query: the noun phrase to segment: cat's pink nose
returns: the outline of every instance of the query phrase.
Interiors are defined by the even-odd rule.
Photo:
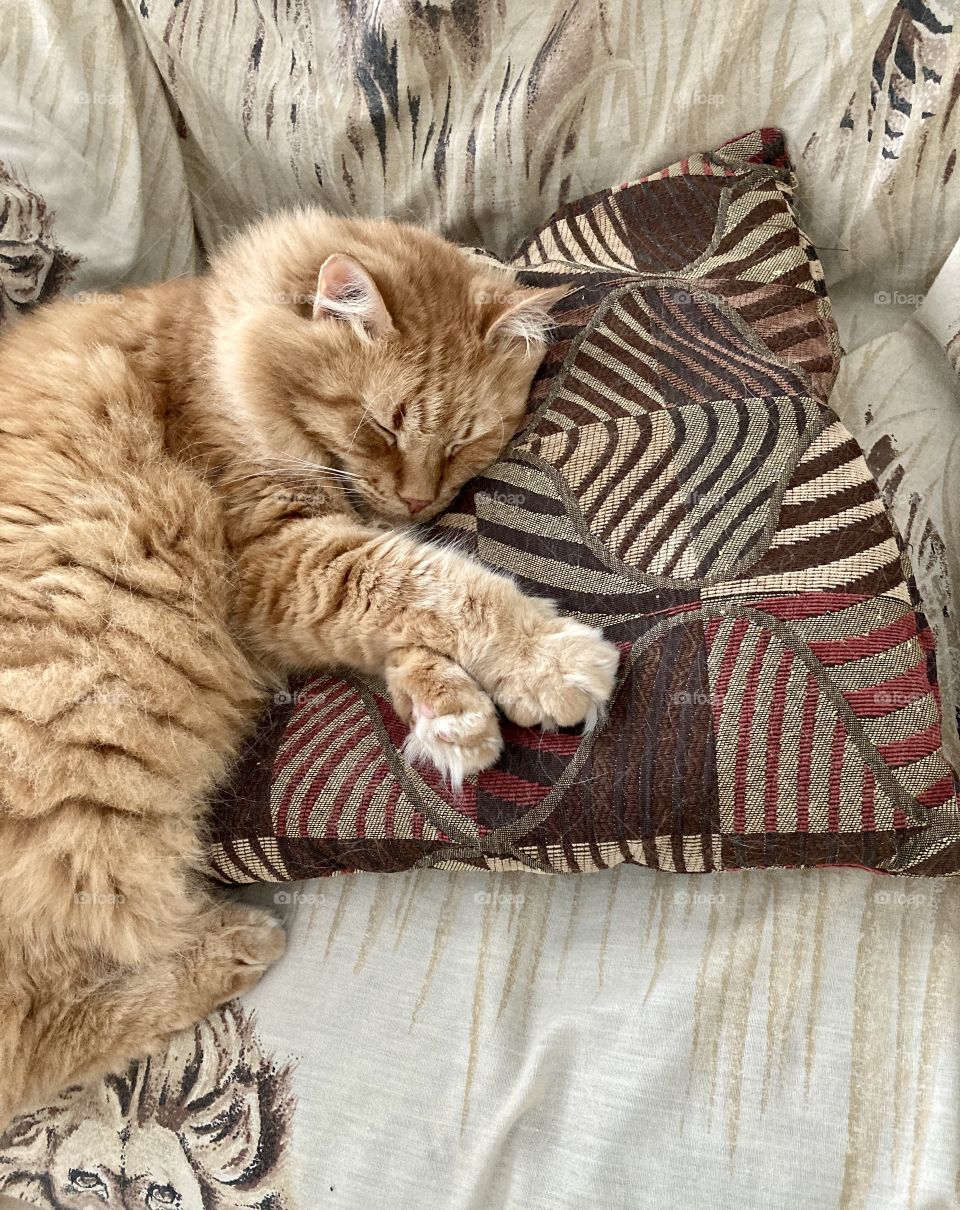
[[[414,498],[401,495],[401,499],[404,501],[411,515],[415,515],[428,506],[432,502],[428,499]]]

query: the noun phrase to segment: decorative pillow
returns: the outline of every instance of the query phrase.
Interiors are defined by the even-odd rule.
[[[591,733],[546,733],[505,724],[503,759],[455,795],[431,772],[406,766],[398,753],[406,731],[378,683],[319,675],[276,700],[215,807],[211,866],[223,881],[284,880],[352,870],[388,871],[423,866],[579,872],[628,862],[688,872],[762,866],[854,864],[892,872],[939,873],[956,869],[960,826],[954,773],[943,758],[933,640],[918,603],[904,550],[856,443],[825,404],[841,355],[816,254],[797,226],[792,205],[793,178],[779,131],[763,129],[645,178],[564,207],[520,249],[513,262],[530,284],[568,283],[574,288],[558,309],[556,337],[534,386],[529,424],[487,474],[469,484],[436,528],[528,590],[558,599],[565,611],[602,628],[622,649],[621,683],[604,724]]]

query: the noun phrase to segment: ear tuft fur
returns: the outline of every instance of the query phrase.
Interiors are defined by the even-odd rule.
[[[312,315],[315,320],[332,317],[351,322],[362,336],[387,337],[395,332],[394,324],[384,301],[373,279],[360,262],[345,254],[333,254],[324,261],[319,274]]]
[[[500,341],[513,342],[523,342],[528,353],[545,345],[554,322],[550,314],[550,308],[570,291],[568,286],[559,286],[539,289],[517,288],[512,292],[503,296],[503,301],[498,303],[486,332],[486,340],[491,343]]]

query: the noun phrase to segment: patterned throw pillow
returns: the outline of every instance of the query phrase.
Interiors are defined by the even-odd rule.
[[[558,309],[556,337],[534,387],[529,423],[497,464],[470,485],[436,527],[483,561],[605,631],[622,648],[621,683],[606,720],[594,733],[547,733],[506,724],[502,761],[454,796],[432,772],[407,767],[398,754],[406,731],[378,683],[319,675],[275,702],[215,808],[211,866],[225,881],[284,880],[352,870],[389,871],[421,866],[579,872],[628,862],[691,873],[758,866],[853,864],[894,872],[953,872],[960,835],[955,776],[941,752],[940,713],[932,635],[920,610],[905,554],[857,445],[825,404],[841,355],[818,260],[794,219],[791,171],[779,132],[763,129],[644,179],[567,205],[521,248],[514,261],[530,284],[568,283],[574,288]]]

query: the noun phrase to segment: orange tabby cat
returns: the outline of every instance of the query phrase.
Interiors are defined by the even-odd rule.
[[[267,221],[231,244],[205,277],[48,307],[16,327],[0,346],[0,1123],[59,1086],[126,1063],[250,986],[283,951],[283,933],[266,913],[214,901],[200,878],[202,806],[255,717],[266,688],[295,670],[334,665],[384,675],[396,707],[411,726],[409,757],[431,760],[455,782],[493,763],[501,748],[495,705],[520,724],[591,724],[612,691],[618,652],[599,635],[455,552],[428,546],[405,526],[436,515],[469,477],[493,461],[521,422],[556,290],[520,289],[510,275],[417,228],[339,219],[308,211]]]

